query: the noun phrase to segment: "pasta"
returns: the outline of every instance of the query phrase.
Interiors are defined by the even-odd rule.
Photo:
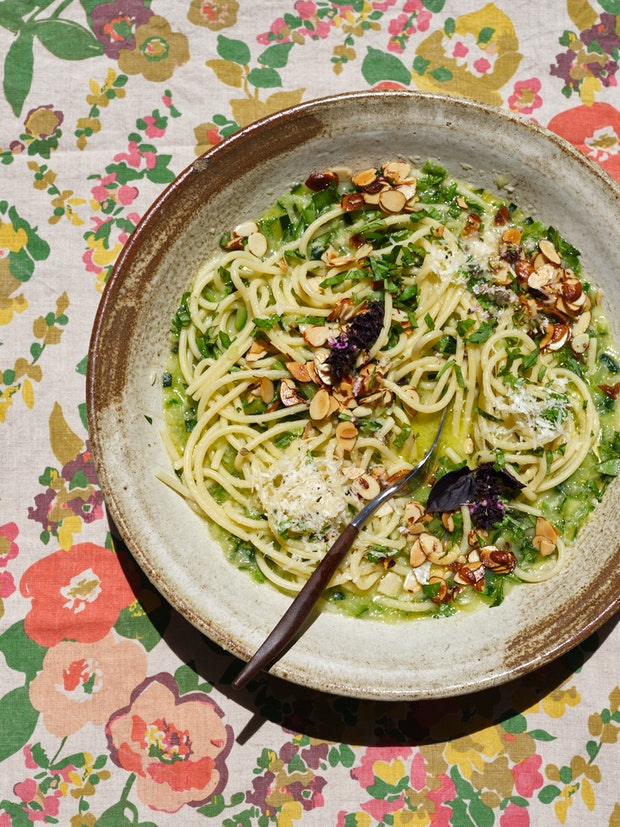
[[[422,480],[415,491],[384,504],[365,527],[326,593],[331,605],[356,614],[381,614],[391,617],[446,614],[481,602],[498,605],[508,584],[539,581],[554,575],[564,564],[567,547],[618,469],[620,447],[614,375],[620,369],[598,291],[582,276],[578,252],[556,232],[493,195],[451,178],[435,161],[416,169],[402,160],[352,174],[347,169],[313,173],[255,221],[246,221],[222,239],[220,250],[199,270],[173,321],[173,354],[164,376],[165,439],[176,474],[161,477],[210,522],[232,561],[287,592],[296,593],[351,517],[387,483],[402,474],[426,451],[445,408],[449,415],[430,480]],[[430,508],[433,483],[442,488],[442,508]],[[463,502],[454,492],[467,484],[469,495]]]

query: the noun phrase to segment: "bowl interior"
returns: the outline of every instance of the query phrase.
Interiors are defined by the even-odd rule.
[[[181,498],[156,479],[154,471],[170,467],[161,440],[161,376],[168,352],[170,320],[200,263],[215,249],[221,233],[245,219],[256,217],[283,192],[313,171],[337,165],[361,168],[402,157],[421,164],[428,158],[438,159],[453,175],[495,191],[503,185],[505,197],[555,227],[581,251],[584,269],[604,291],[609,318],[620,318],[620,293],[614,266],[620,239],[620,190],[609,177],[564,141],[509,113],[456,99],[406,92],[365,92],[324,99],[287,110],[239,132],[188,167],[151,208],[123,250],[102,299],[93,330],[87,386],[91,441],[100,481],[111,514],[130,549],[151,581],[182,614],[225,649],[246,660],[255,651],[289,604],[290,598],[254,581],[225,561],[220,547],[210,539],[204,523]],[[614,483],[572,549],[567,567],[551,581],[513,590],[501,607],[442,620],[389,624],[322,613],[271,671],[284,679],[326,691],[363,698],[404,699],[443,697],[493,686],[536,668],[584,638],[617,610],[620,599],[620,492]]]

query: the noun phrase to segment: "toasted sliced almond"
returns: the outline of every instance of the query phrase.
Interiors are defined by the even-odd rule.
[[[410,548],[410,564],[413,569],[425,563],[427,559],[427,557],[421,545],[419,537],[416,537]]]
[[[330,328],[326,326],[312,326],[303,331],[303,337],[306,342],[313,347],[321,347],[326,343],[332,334],[332,332]]]
[[[554,326],[553,333],[550,340],[545,346],[548,350],[555,351],[560,350],[568,341],[571,335],[571,331],[567,324],[558,324]]]
[[[544,537],[555,544],[557,540],[559,532],[547,519],[541,516],[538,516],[536,521],[535,532],[536,535]]]
[[[328,392],[324,388],[320,388],[313,396],[310,404],[309,413],[312,420],[322,420],[328,416],[330,409],[330,397]]]
[[[354,480],[352,487],[361,498],[368,501],[372,500],[376,496],[380,493],[380,486],[378,481],[366,472]]]
[[[575,354],[579,355],[585,353],[589,347],[590,341],[590,336],[586,333],[582,333],[576,337],[572,337],[570,344],[571,348]]]
[[[362,193],[358,192],[346,193],[341,197],[341,207],[344,212],[352,212],[363,208],[366,202]]]
[[[542,556],[548,556],[553,553],[556,549],[556,544],[550,540],[545,537],[538,535],[534,535],[532,542],[533,546],[537,549]]]
[[[268,243],[266,238],[261,232],[255,232],[248,236],[247,247],[248,251],[258,258],[262,258],[268,251]]]
[[[254,233],[258,232],[258,226],[256,222],[250,220],[240,224],[235,227],[233,232],[238,236],[246,238]]]
[[[300,363],[293,361],[286,362],[286,367],[297,382],[313,382],[308,365],[312,363]]]
[[[269,404],[274,398],[275,392],[275,387],[273,381],[267,377],[262,377],[260,385],[260,395],[262,400],[265,404]]]
[[[382,210],[392,214],[396,214],[402,211],[406,203],[407,199],[402,191],[394,189],[389,189],[380,193],[378,203]]]
[[[537,268],[528,278],[528,286],[533,289],[542,290],[556,280],[557,270],[552,266],[548,264],[544,264]]]
[[[357,173],[353,176],[352,181],[353,184],[358,187],[364,187],[374,182],[377,176],[377,170],[373,168],[368,169],[364,170]]]
[[[336,437],[337,443],[343,450],[350,451],[355,445],[358,435],[358,431],[354,424],[347,421],[341,421],[336,428]]]
[[[402,183],[395,186],[395,189],[404,194],[407,203],[412,201],[415,198],[416,192],[415,180],[410,183]]]
[[[404,512],[404,516],[408,523],[416,523],[424,515],[425,511],[424,506],[416,500],[410,500],[405,505]]]
[[[264,355],[266,354],[267,350],[263,343],[257,340],[254,340],[251,346],[245,355],[246,362],[254,362],[260,359]]]
[[[572,327],[572,333],[574,337],[578,337],[581,334],[585,333],[590,325],[592,316],[590,310],[582,312],[574,323]]]
[[[485,567],[479,562],[468,562],[459,567],[454,576],[454,582],[460,585],[472,585],[478,590],[482,588],[484,582],[485,572]]]
[[[282,378],[280,386],[280,398],[283,404],[288,407],[305,402],[299,394],[293,381],[287,378]]]
[[[549,261],[560,266],[562,260],[552,242],[547,239],[541,239],[538,244],[539,249],[546,258]]]
[[[521,243],[522,232],[519,228],[515,227],[509,227],[504,230],[502,235],[502,239],[504,242],[513,244],[517,245]]]
[[[407,162],[401,161],[392,161],[383,165],[382,169],[383,175],[394,183],[399,183],[408,180],[411,173],[411,166]]]

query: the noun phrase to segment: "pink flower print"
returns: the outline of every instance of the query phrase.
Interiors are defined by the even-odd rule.
[[[258,35],[256,39],[258,43],[266,45],[275,42],[288,42],[290,39],[290,31],[284,19],[282,18],[278,18],[273,21],[268,32]]]
[[[115,711],[105,728],[112,760],[120,767],[137,775],[136,789],[139,799],[152,809],[173,813],[179,810],[185,805],[198,806],[225,788],[229,776],[225,760],[232,746],[233,734],[231,727],[223,722],[223,712],[203,693],[187,693],[180,696],[175,681],[168,674],[159,674],[146,680],[134,689],[129,706]]]
[[[534,754],[514,765],[511,770],[515,783],[515,788],[518,794],[527,798],[531,798],[536,790],[543,786],[544,779],[539,771],[542,761],[541,755]]]
[[[453,814],[451,806],[446,806],[446,802],[452,801],[456,796],[456,788],[454,783],[450,777],[446,774],[437,776],[436,780],[440,782],[438,787],[428,791],[428,799],[433,802],[435,806],[435,810],[431,817],[431,824],[435,827],[451,827]]]
[[[10,597],[16,590],[16,588],[13,576],[10,572],[6,571],[0,573],[0,598],[4,599]]]
[[[16,557],[19,550],[17,544],[14,542],[18,534],[18,527],[13,521],[0,526],[0,567],[6,566],[8,562]]]
[[[492,67],[492,64],[485,58],[479,58],[474,62],[473,66],[476,72],[480,75],[482,75],[489,71]]]
[[[140,150],[136,141],[131,141],[128,146],[128,151],[125,153],[118,153],[113,159],[118,162],[125,161],[130,166],[138,169],[144,160],[146,168],[151,169],[156,166],[156,156],[154,152],[150,151],[144,152]]]
[[[306,20],[312,18],[316,12],[317,8],[315,3],[308,0],[299,0],[295,4],[294,8],[301,19]]]
[[[118,202],[119,203],[124,206],[128,206],[133,203],[133,202],[138,195],[138,188],[128,185],[122,185],[116,193]]]
[[[541,83],[539,79],[534,77],[526,80],[515,82],[513,93],[508,99],[508,104],[511,109],[525,115],[531,114],[536,109],[542,106],[542,99],[538,93],[541,88]]]
[[[134,687],[145,679],[147,668],[146,656],[143,647],[129,640],[117,640],[110,634],[100,641],[92,644],[86,644],[64,641],[48,650],[43,661],[43,668],[30,685],[29,692],[32,705],[42,713],[44,725],[49,732],[58,737],[66,737],[76,732],[91,721],[97,726],[104,724],[112,713],[128,703]]]
[[[147,116],[144,116],[142,120],[146,123],[147,127],[145,131],[146,136],[150,138],[155,138],[162,137],[165,133],[165,129],[160,127],[156,125],[156,119],[151,115]]]
[[[456,58],[465,58],[469,52],[469,48],[460,40],[456,42],[454,47],[452,51],[452,56]]]
[[[32,748],[31,744],[27,744],[23,749],[24,759],[24,763],[27,769],[38,769],[39,767],[38,763],[35,760],[32,753]]]
[[[37,794],[38,786],[34,779],[29,778],[14,785],[13,792],[21,801],[26,803],[32,801]]]
[[[499,821],[500,827],[530,827],[530,818],[527,808],[518,806],[512,802],[509,803],[501,816]]]
[[[383,0],[383,2],[373,2],[372,7],[374,11],[380,11],[384,13],[388,11],[389,8],[395,5],[396,0]],[[404,12],[412,11],[409,7],[413,4],[410,2],[405,4]]]
[[[418,791],[424,789],[426,785],[426,778],[427,776],[424,758],[421,753],[417,752],[412,761],[410,771],[410,776],[411,786]]]

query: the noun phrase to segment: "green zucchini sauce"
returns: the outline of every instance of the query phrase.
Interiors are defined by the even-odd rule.
[[[617,399],[620,391],[620,363],[609,322],[597,300],[597,291],[581,270],[579,252],[554,229],[522,213],[517,206],[451,178],[437,163],[427,162],[417,174],[415,208],[417,216],[430,216],[462,239],[470,221],[479,235],[501,214],[507,226],[518,230],[519,260],[533,261],[541,241],[551,243],[561,259],[561,267],[579,279],[591,304],[591,316],[586,331],[590,346],[584,353],[575,352],[569,340],[554,352],[558,364],[577,375],[588,388],[600,425],[600,439],[573,474],[554,488],[541,493],[534,504],[569,546],[620,469],[620,416]],[[272,251],[300,236],[315,219],[356,189],[350,181],[316,191],[306,184],[298,184],[276,202],[256,223]],[[463,260],[454,277],[463,279],[484,309],[484,320],[477,326],[454,322],[462,340],[474,345],[492,334],[507,292],[514,291],[523,304],[527,286],[515,276],[515,255],[506,258],[508,279],[501,289],[487,289],[493,275],[486,262],[472,256],[465,245]],[[185,293],[172,322],[171,349],[163,376],[163,409],[166,429],[181,454],[196,423],[196,407],[179,368],[178,347],[180,329],[192,324]],[[511,551],[520,570],[533,572],[550,564],[554,557],[542,557],[534,543],[536,516],[514,510],[507,500],[503,517],[482,533],[486,544]],[[513,571],[502,573],[486,569],[482,586],[456,588],[449,602],[434,601],[423,615],[436,617],[500,604],[510,588],[524,583]],[[333,588],[326,592],[323,607],[357,617],[380,618],[389,622],[414,617],[421,613],[400,611],[377,600],[377,589]],[[416,292],[398,280],[387,259],[373,267],[373,300],[390,291],[403,322],[393,322],[391,333],[395,343],[408,322],[416,328],[427,322],[416,315]],[[445,428],[430,480],[423,481],[408,497],[425,505],[434,482],[468,461],[463,451],[465,432],[453,433]],[[255,547],[209,521],[210,532],[222,546],[229,562],[259,581],[266,579],[257,564]],[[401,235],[381,223],[381,211],[368,205],[354,213],[357,221],[366,216],[367,227],[360,232],[376,249],[401,244]],[[424,445],[431,443],[439,417],[413,418],[409,430],[404,425],[395,438],[402,457],[411,461],[412,438]],[[337,223],[328,225],[326,235],[314,240],[310,256],[320,257],[330,245],[345,253],[352,248],[347,234],[352,217],[347,213]],[[217,359],[230,345],[230,334],[203,336],[204,358]],[[558,405],[544,410],[549,425],[560,433],[567,400],[557,393]],[[367,558],[389,567],[391,555],[400,562],[403,554],[393,555],[389,548],[369,546]],[[565,448],[559,439],[536,449],[550,465]],[[409,275],[421,266],[427,253],[419,247],[406,252]],[[238,476],[235,451],[227,444],[220,461],[228,473]],[[435,350],[445,358],[454,352],[458,343],[452,335],[438,339]],[[383,409],[356,420],[357,429],[372,433]],[[211,284],[205,290],[205,299],[220,300],[234,289],[224,277],[224,289],[219,293]],[[429,522],[426,530],[440,538],[448,536],[438,513]],[[520,371],[520,388],[536,370],[535,353],[529,355],[532,363]],[[255,396],[244,412],[257,415],[266,410],[266,404]],[[511,465],[499,449],[493,458],[495,468],[511,472]],[[278,437],[282,450],[301,435],[291,430]],[[227,492],[215,484],[209,491],[216,502],[226,501]],[[523,325],[531,333],[537,324],[523,312]],[[428,583],[423,586],[424,595],[432,600],[437,594]],[[241,310],[235,324],[239,332],[247,321]],[[258,340],[266,320],[255,320]],[[257,502],[248,502],[247,513],[257,514]],[[596,360],[587,359],[587,351],[596,346]],[[317,386],[306,388],[309,402]],[[486,420],[494,419],[488,412],[477,411]],[[228,233],[221,244],[231,243]],[[544,331],[536,331],[539,341]],[[453,534],[458,539],[459,524]]]

